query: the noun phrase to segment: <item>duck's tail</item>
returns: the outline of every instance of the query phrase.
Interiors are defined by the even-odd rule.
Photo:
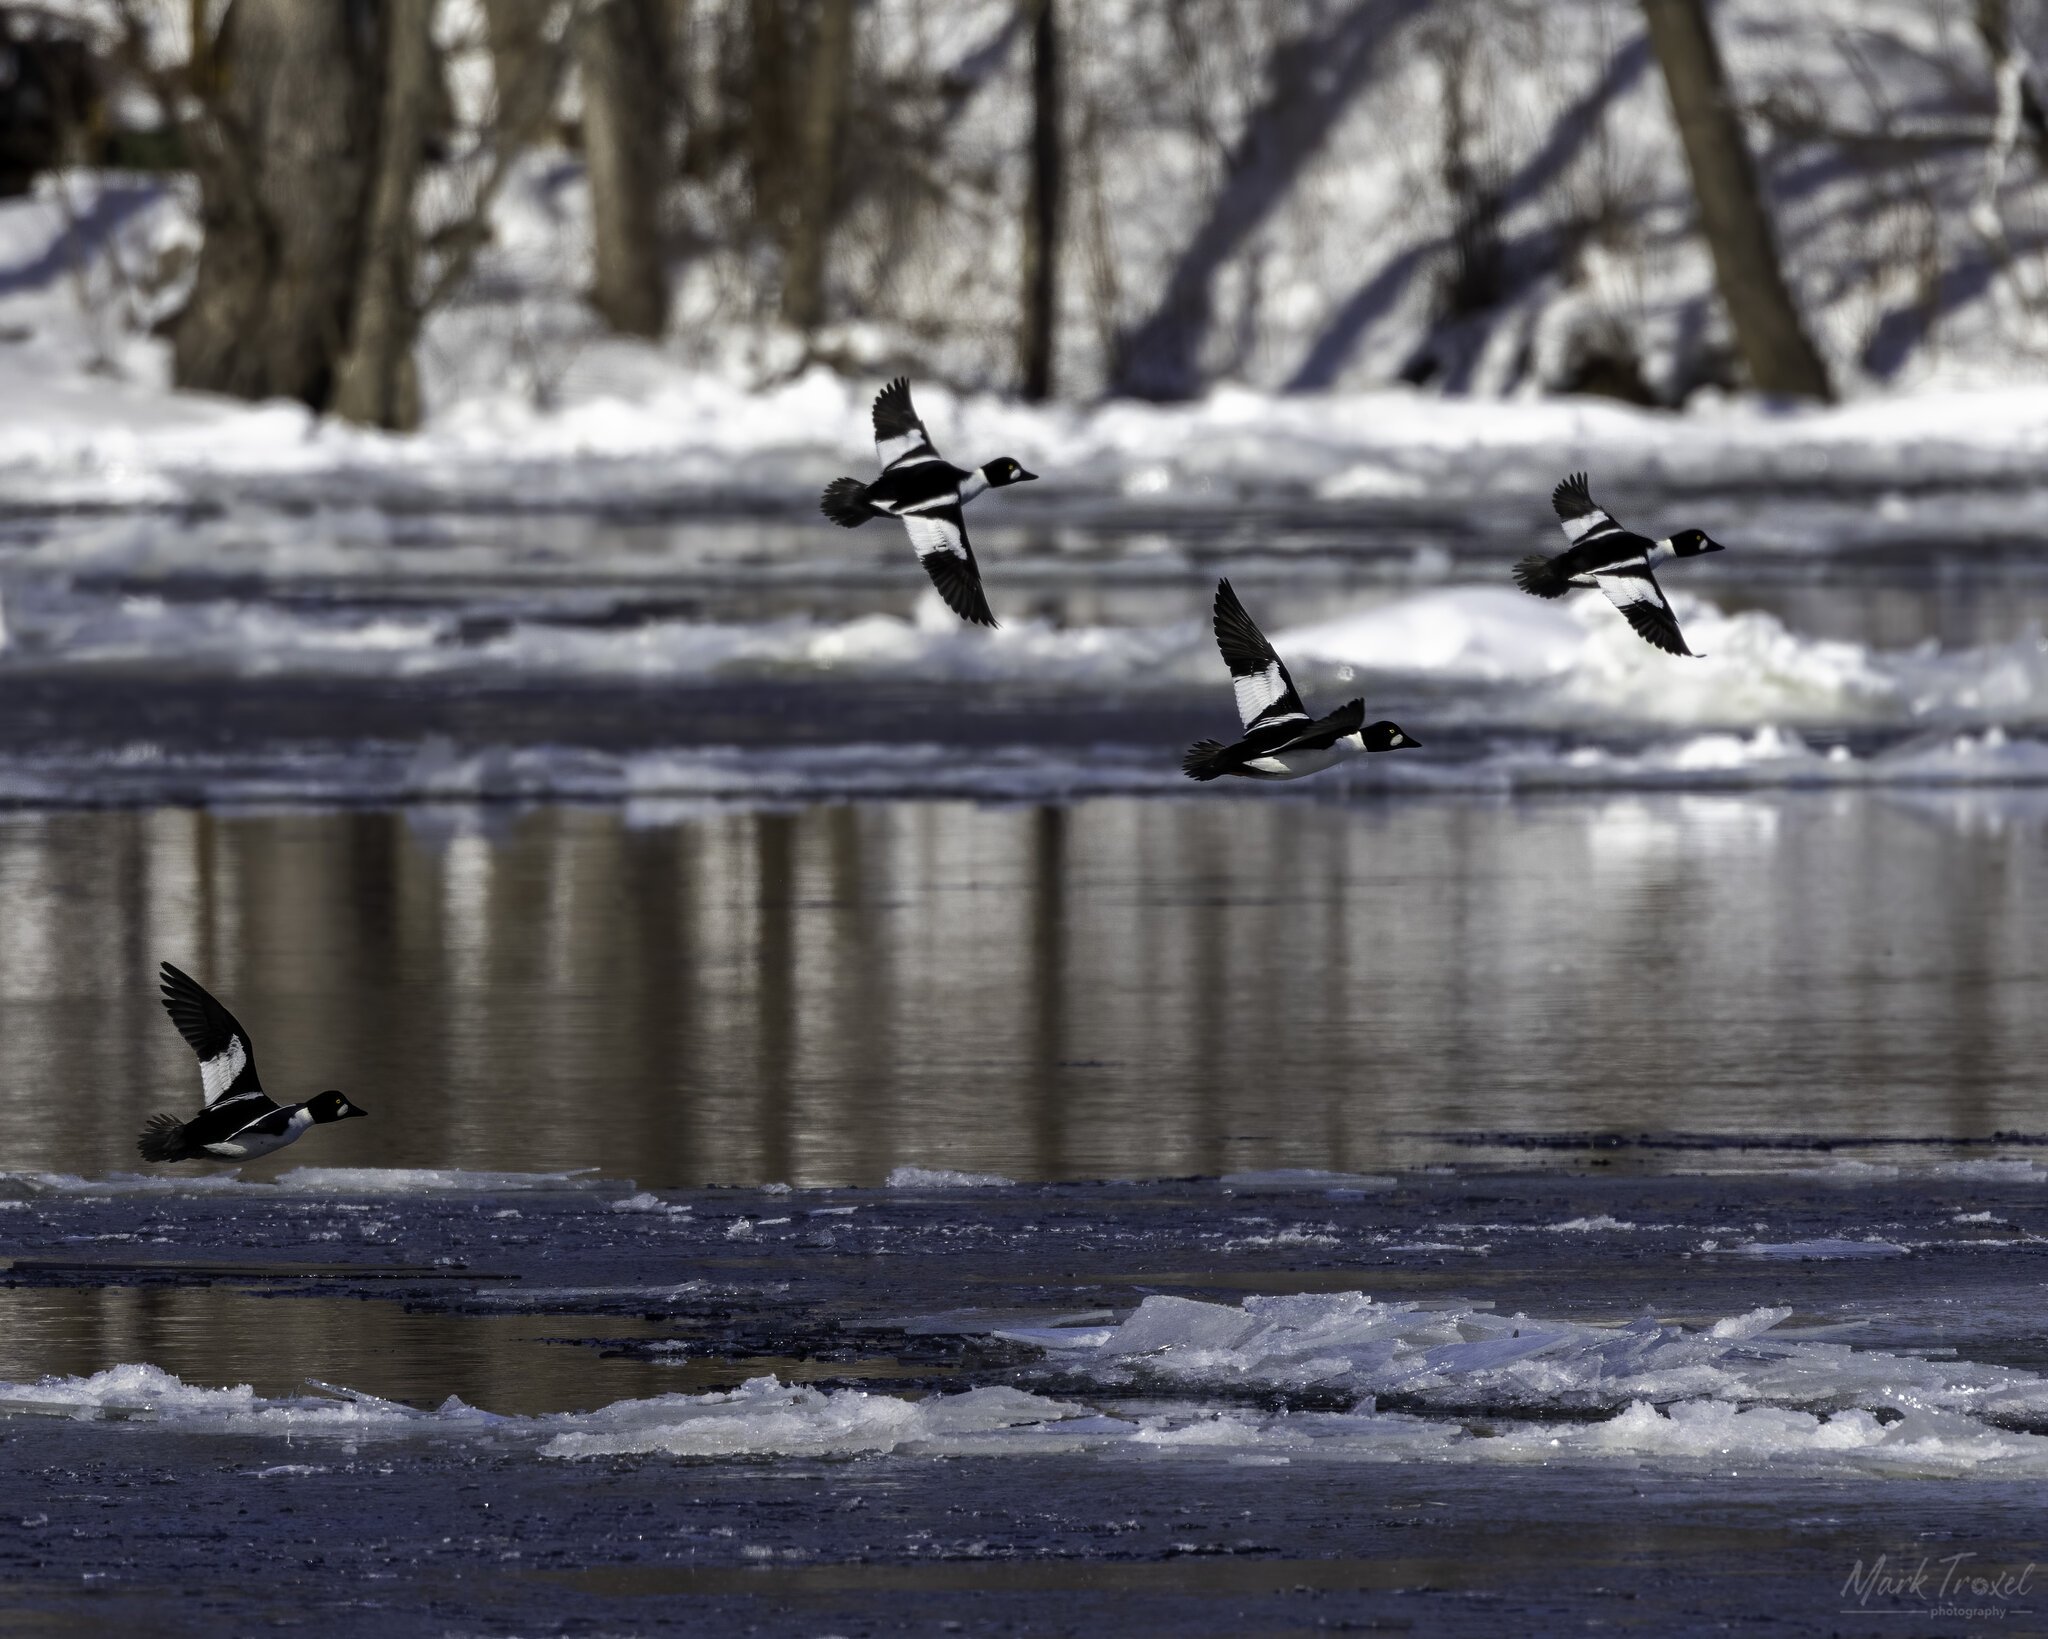
[[[858,527],[878,514],[864,499],[867,487],[853,477],[841,477],[828,484],[822,495],[820,505],[822,513],[834,523],[847,528]]]
[[[1226,748],[1223,743],[1212,739],[1205,739],[1192,744],[1183,756],[1182,771],[1187,777],[1199,781],[1210,781],[1228,772],[1220,755]]]
[[[1522,590],[1538,597],[1555,598],[1563,596],[1570,588],[1569,578],[1558,571],[1550,559],[1541,554],[1531,554],[1518,561],[1513,568],[1513,576]]]
[[[192,1158],[195,1153],[187,1146],[184,1139],[184,1124],[169,1114],[159,1113],[147,1122],[137,1141],[137,1148],[143,1160],[154,1163],[171,1162]]]

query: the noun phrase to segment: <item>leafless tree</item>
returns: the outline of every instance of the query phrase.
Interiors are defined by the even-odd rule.
[[[1039,402],[1051,396],[1053,389],[1062,222],[1064,140],[1062,128],[1063,104],[1057,0],[1032,0],[1032,125],[1029,158],[1029,181],[1024,220],[1022,319],[1019,344],[1021,387],[1024,398]]]
[[[785,227],[786,252],[781,305],[785,323],[807,332],[821,324],[825,313],[825,274],[835,206],[835,188],[854,49],[854,0],[818,0],[802,93],[803,101],[797,132],[796,163],[787,187],[789,212]]]
[[[363,246],[347,343],[338,364],[333,409],[342,417],[372,425],[407,431],[418,424],[420,409],[414,347],[420,322],[415,192],[437,86],[437,73],[431,34],[432,0],[390,0],[383,19],[384,65],[375,164],[368,196]]]
[[[194,53],[193,91],[200,93],[186,139],[199,183],[204,240],[190,301],[171,329],[176,383],[250,398],[291,397],[323,410],[332,402],[339,361],[352,323],[382,59],[374,13],[330,0],[235,0],[215,36]]]
[[[1703,0],[1641,0],[1652,46],[1662,70],[1697,201],[1701,226],[1715,267],[1716,281],[1751,385],[1764,392],[1826,400],[1833,397],[1826,368],[1804,327],[1783,274],[1772,226]]]
[[[670,172],[665,119],[668,52],[667,19],[661,0],[590,0],[576,24],[576,49],[583,90],[583,142],[590,183],[594,246],[593,304],[614,330],[658,338],[667,326],[669,290],[661,207]]]

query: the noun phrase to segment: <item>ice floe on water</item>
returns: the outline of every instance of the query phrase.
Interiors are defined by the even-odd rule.
[[[1943,1411],[2048,1426],[2048,1381],[2016,1369],[1853,1349],[1844,1344],[1769,1336],[1793,1311],[1765,1307],[1698,1327],[1646,1317],[1619,1327],[1395,1301],[1354,1293],[1249,1297],[1241,1307],[1155,1294],[1117,1326],[1083,1330],[1005,1329],[996,1335],[1038,1347],[1062,1372],[1117,1386],[1382,1400],[1410,1408],[1530,1415],[1619,1409],[1632,1401],[1708,1400],[1815,1410],[1857,1407],[1874,1412]]]
[[[1777,1243],[1745,1242],[1724,1249],[1730,1254],[1776,1261],[1823,1261],[1893,1257],[1908,1255],[1908,1248],[1875,1238],[1861,1239],[1828,1237],[1804,1241]]]
[[[561,1426],[540,1446],[543,1455],[568,1459],[653,1452],[684,1457],[815,1456],[848,1455],[928,1448],[956,1450],[974,1437],[1086,1415],[1086,1409],[1001,1385],[915,1401],[858,1390],[821,1390],[783,1385],[773,1378],[759,1378],[731,1392],[698,1396],[678,1395],[618,1403],[595,1412],[541,1422]]]
[[[1254,1458],[1271,1461],[1697,1462],[1918,1475],[2048,1476],[2048,1439],[2033,1431],[2048,1414],[2048,1385],[2024,1372],[1848,1349],[1845,1345],[1766,1339],[1787,1310],[1763,1309],[1697,1330],[1640,1326],[1588,1337],[1602,1329],[1379,1304],[1352,1294],[1347,1299],[1254,1299],[1244,1310],[1153,1298],[1121,1325],[1005,1332],[1059,1356],[1070,1383],[1092,1355],[1104,1390],[1142,1362],[1150,1394],[1140,1399],[1069,1387],[1053,1395],[1002,1384],[915,1399],[854,1388],[818,1389],[760,1376],[733,1390],[627,1399],[587,1412],[501,1417],[452,1398],[430,1411],[316,1382],[301,1396],[259,1398],[249,1387],[196,1387],[151,1365],[123,1365],[89,1376],[0,1385],[0,1414],[157,1425],[175,1432],[273,1437],[299,1448],[427,1439],[567,1461],[652,1456],[699,1460],[856,1457],[895,1453],[966,1457],[1092,1453],[1112,1458]],[[1200,1398],[1201,1383],[1295,1385],[1344,1375],[1409,1384],[1398,1407],[1367,1394],[1345,1409],[1303,1410]],[[1360,1313],[1375,1306],[1390,1323],[1395,1350],[1361,1349]],[[1590,1418],[1558,1389],[1572,1380],[1601,1383],[1600,1416]],[[1461,1405],[1434,1416],[1415,1389],[1426,1383],[1456,1386]],[[1541,1392],[1521,1409],[1501,1392],[1510,1383]]]
[[[913,1165],[903,1165],[893,1169],[887,1176],[886,1188],[898,1191],[945,1190],[1014,1187],[1014,1180],[998,1174],[927,1168]]]

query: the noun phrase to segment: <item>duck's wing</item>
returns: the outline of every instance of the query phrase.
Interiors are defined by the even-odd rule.
[[[872,413],[877,452],[883,471],[939,459],[938,454],[912,404],[907,378],[899,377],[887,384],[875,398]]]
[[[1586,473],[1577,473],[1557,485],[1552,494],[1552,504],[1565,534],[1573,547],[1590,546],[1604,541],[1609,537],[1629,534],[1614,518],[1591,497]]]
[[[1219,581],[1213,609],[1213,626],[1218,647],[1231,675],[1241,722],[1246,729],[1295,720],[1307,722],[1307,714],[1283,661],[1244,609],[1227,578]]]
[[[167,1013],[199,1060],[205,1106],[209,1109],[246,1099],[271,1104],[261,1090],[250,1037],[235,1019],[207,990],[167,960],[161,964],[161,999]],[[261,1113],[252,1101],[248,1108],[251,1119]]]
[[[997,625],[984,594],[975,556],[969,541],[960,504],[956,501],[900,514],[912,544],[931,581],[949,607],[965,621],[993,628]]]
[[[1647,563],[1625,564],[1594,573],[1594,581],[1642,638],[1656,648],[1677,656],[1691,656],[1672,610]]]

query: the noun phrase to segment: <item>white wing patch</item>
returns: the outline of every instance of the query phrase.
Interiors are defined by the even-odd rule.
[[[940,459],[921,433],[912,432],[884,441],[878,441],[877,448],[884,471],[927,463]]]
[[[921,560],[935,552],[945,552],[964,560],[968,557],[963,531],[948,519],[920,512],[906,512],[899,514],[906,527],[911,543]],[[949,498],[941,504],[952,505]]]
[[[248,1053],[241,1036],[235,1035],[230,1037],[227,1047],[213,1058],[201,1062],[200,1069],[205,1104],[210,1107],[222,1097],[248,1062]]]
[[[1254,726],[1268,710],[1291,691],[1291,685],[1280,662],[1276,660],[1261,672],[1233,676],[1233,689],[1242,724],[1247,728]],[[1275,722],[1307,717],[1307,712],[1296,710],[1269,719]]]
[[[1573,518],[1561,520],[1561,526],[1571,544],[1576,544],[1600,525],[1612,521],[1604,511],[1596,507],[1590,512]]]
[[[1666,601],[1655,581],[1645,573],[1619,574],[1601,572],[1595,574],[1594,578],[1599,587],[1618,608],[1624,609],[1634,604],[1649,604],[1666,607]]]

